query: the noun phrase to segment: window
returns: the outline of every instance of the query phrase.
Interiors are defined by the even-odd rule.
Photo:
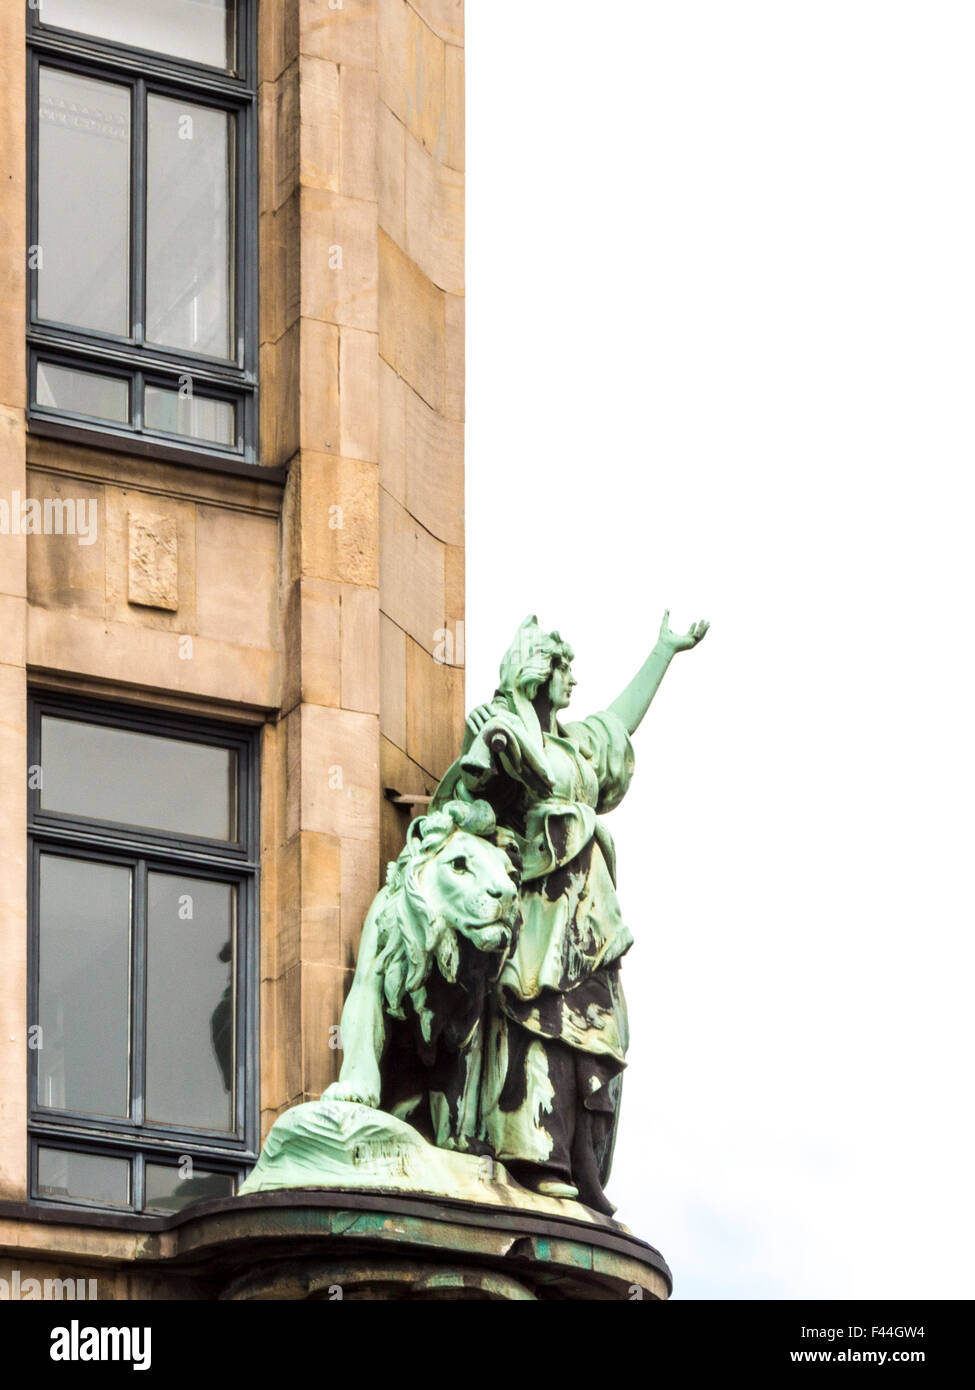
[[[108,433],[137,451],[256,462],[256,196],[252,0],[46,0],[29,8],[31,159],[29,354],[30,417],[35,428]]]
[[[256,797],[252,738],[216,725],[39,696],[31,704],[30,840],[31,997],[30,1002],[31,1188],[33,1199],[146,1212],[176,1209],[203,1196],[230,1195],[256,1156]]]

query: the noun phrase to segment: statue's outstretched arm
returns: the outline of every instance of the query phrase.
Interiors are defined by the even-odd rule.
[[[657,643],[642,668],[609,708],[620,718],[631,735],[635,732],[645,715],[676,652],[691,649],[701,641],[710,626],[706,621],[695,622],[685,635],[672,633],[669,627],[669,609],[664,614]]]

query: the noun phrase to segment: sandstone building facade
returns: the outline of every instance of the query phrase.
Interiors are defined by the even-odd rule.
[[[463,618],[464,34],[462,0],[47,0],[0,6],[0,1040],[0,1276],[98,1278],[100,1296],[155,1296],[185,1290],[176,1277],[138,1264],[153,1221],[199,1197],[231,1194],[277,1114],[333,1080],[342,1054],[333,1045],[362,920],[411,813],[449,763],[463,724],[462,644],[450,640]]]

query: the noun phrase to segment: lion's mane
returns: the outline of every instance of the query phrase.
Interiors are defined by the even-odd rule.
[[[420,989],[429,975],[435,961],[444,979],[455,983],[459,958],[458,942],[450,921],[423,892],[419,880],[422,869],[433,860],[457,829],[485,839],[497,832],[494,811],[486,801],[448,802],[442,809],[413,820],[408,831],[405,846],[395,862],[388,864],[386,885],[388,897],[379,919],[377,969],[382,973],[385,998],[390,1015],[403,1020],[403,997]],[[499,922],[488,931],[495,936],[490,945],[499,952],[499,972],[512,944],[512,924]]]

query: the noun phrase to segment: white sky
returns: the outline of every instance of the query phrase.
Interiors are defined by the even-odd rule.
[[[973,791],[971,572],[975,436],[975,8],[942,0],[623,0],[468,1],[468,706],[491,696],[502,651],[528,611],[576,646],[576,718],[608,705],[652,647],[665,605],[680,628],[705,615],[714,625],[702,647],[677,658],[636,740],[637,778],[609,824],[618,842],[621,904],[637,940],[624,969],[634,1035],[611,1193],[622,1220],[669,1258],[681,1297],[973,1297],[972,865]]]

